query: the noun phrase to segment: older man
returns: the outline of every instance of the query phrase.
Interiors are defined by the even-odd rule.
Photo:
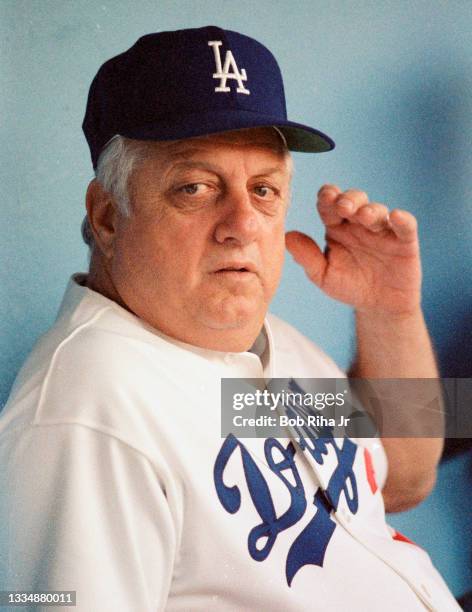
[[[325,185],[318,194],[318,209],[326,228],[326,253],[304,234],[284,231],[292,168],[289,149],[314,152],[332,149],[333,142],[319,131],[287,120],[280,72],[271,53],[256,41],[236,33],[212,27],[147,35],[126,52],[104,64],[92,84],[84,126],[97,175],[87,191],[87,218],[82,232],[92,248],[89,274],[73,276],[54,327],[38,344],[19,375],[0,425],[0,459],[4,482],[0,521],[3,532],[2,589],[32,591],[75,590],[79,610],[399,610],[456,610],[456,604],[425,552],[386,525],[384,506],[394,511],[416,504],[432,489],[441,440],[362,440],[320,438],[307,445],[300,440],[220,438],[220,378],[343,377],[342,373],[318,348],[283,321],[266,314],[280,278],[285,244],[313,281],[329,295],[355,307],[359,351],[351,373],[367,377],[435,377],[437,370],[420,307],[420,263],[415,219],[408,213],[370,202],[364,192]]]

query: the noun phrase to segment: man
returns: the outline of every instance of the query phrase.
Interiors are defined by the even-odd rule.
[[[397,511],[419,502],[432,488],[442,441],[433,439],[379,441],[323,438],[314,441],[220,437],[220,378],[332,378],[344,376],[321,351],[287,324],[266,313],[280,278],[285,249],[284,222],[289,199],[291,162],[288,150],[320,152],[335,146],[322,132],[287,120],[281,75],[272,54],[256,41],[236,33],[211,27],[144,36],[131,49],[103,65],[91,86],[84,126],[96,174],[87,191],[87,219],[82,232],[91,246],[90,274],[73,276],[54,327],[38,344],[18,377],[1,421],[0,458],[7,493],[2,500],[1,521],[7,553],[3,558],[2,588],[12,590],[76,590],[79,610],[425,610],[457,610],[457,606],[425,552],[386,526],[384,508]],[[291,231],[286,237],[288,250],[327,294],[354,306],[359,351],[351,373],[361,377],[433,377],[438,374],[420,307],[420,265],[415,219],[408,213],[370,202],[364,192],[325,185],[318,194],[318,209],[326,228],[326,254],[306,235]]]

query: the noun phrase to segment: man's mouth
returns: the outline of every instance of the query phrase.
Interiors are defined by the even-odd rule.
[[[250,277],[257,273],[256,267],[250,262],[244,261],[246,262],[230,262],[217,268],[214,272],[217,276],[232,278],[243,278]]]
[[[217,270],[217,272],[249,272],[249,270],[245,267],[227,267]]]
[[[214,270],[218,273],[240,273],[242,274],[247,273],[257,273],[256,267],[251,261],[245,260],[234,260],[232,261],[222,262],[220,266]]]

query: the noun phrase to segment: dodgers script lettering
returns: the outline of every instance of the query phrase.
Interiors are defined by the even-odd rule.
[[[225,440],[219,452],[214,465],[214,482],[219,501],[227,512],[233,514],[237,513],[241,505],[241,492],[237,485],[225,484],[224,479],[226,467],[232,455],[239,449],[244,475],[253,505],[261,519],[261,523],[257,525],[250,531],[248,539],[248,551],[251,557],[257,561],[263,561],[270,553],[279,534],[291,527],[301,520],[307,510],[308,505],[304,487],[295,462],[296,448],[292,441],[285,448],[278,439],[268,437],[264,443],[265,458],[269,468],[282,482],[290,494],[290,505],[284,513],[277,517],[269,484],[244,444],[231,433]],[[323,464],[323,458],[327,453],[330,445],[335,449],[337,463],[325,491],[320,488],[315,492],[309,512],[314,505],[315,512],[310,521],[293,542],[287,555],[285,571],[287,584],[291,585],[294,577],[301,567],[310,564],[322,567],[328,545],[337,526],[329,514],[337,509],[342,492],[352,513],[357,513],[358,503],[357,485],[353,469],[357,445],[347,439],[339,446],[334,438],[319,438],[298,446],[302,452],[308,452],[317,463]],[[263,545],[257,547],[262,539]]]

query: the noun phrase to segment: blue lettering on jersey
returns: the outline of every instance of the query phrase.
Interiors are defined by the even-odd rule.
[[[299,446],[303,451],[307,451],[318,464],[322,465],[324,461],[324,456],[328,454],[328,447],[332,446],[336,454],[337,465],[326,490],[325,494],[333,509],[337,510],[341,493],[344,492],[349,509],[353,513],[357,513],[358,507],[358,501],[357,484],[353,470],[353,466],[357,445],[345,437],[342,449],[338,446],[332,435],[332,429],[325,427],[320,428],[312,427],[295,427]],[[308,412],[306,407],[293,403],[286,406],[286,412],[289,417],[303,416],[305,421]],[[289,383],[290,390],[296,393],[305,394],[304,390],[299,386],[295,380],[291,379]],[[352,491],[351,496],[346,483],[349,483]]]
[[[251,498],[262,522],[251,530],[248,537],[248,547],[251,557],[258,561],[264,560],[270,552],[279,533],[290,527],[300,520],[304,513],[307,505],[301,480],[293,459],[296,450],[291,442],[285,449],[276,439],[270,438],[265,441],[265,456],[270,469],[280,478],[289,491],[291,500],[288,510],[279,517],[277,517],[268,485],[257,465],[243,444],[234,435],[229,435],[224,442],[216,460],[214,468],[214,480],[219,499],[225,509],[232,514],[238,511],[241,503],[241,495],[237,486],[229,487],[224,484],[223,479],[224,470],[230,457],[236,448],[240,449],[244,472]],[[278,449],[282,453],[283,461],[276,462],[272,454],[274,449]],[[295,486],[282,473],[289,469],[295,480]],[[262,546],[258,546],[259,540],[266,540]]]
[[[285,448],[276,438],[265,439],[264,452],[268,467],[282,482],[290,494],[290,506],[281,516],[277,516],[268,483],[254,460],[244,445],[231,433],[223,443],[214,464],[214,480],[217,494],[220,502],[227,512],[235,514],[241,506],[241,493],[237,485],[228,486],[224,481],[224,473],[229,460],[235,451],[239,450],[245,478],[252,502],[261,520],[249,533],[247,546],[250,556],[257,561],[263,561],[270,554],[278,535],[298,522],[306,512],[307,502],[304,487],[295,463],[295,446],[291,441]],[[337,526],[331,517],[331,512],[337,509],[342,492],[350,510],[354,515],[358,510],[358,492],[353,467],[357,445],[346,437],[341,448],[332,436],[321,438],[306,437],[300,432],[298,443],[302,451],[308,453],[321,466],[330,446],[335,450],[337,464],[325,490],[318,489],[313,498],[314,516],[293,542],[288,552],[285,571],[288,585],[292,584],[293,579],[301,567],[310,564],[322,567],[328,545]],[[323,431],[323,436],[329,432]]]
[[[313,502],[316,508],[316,512],[312,519],[295,540],[289,550],[286,563],[286,576],[288,585],[290,586],[295,575],[299,569],[305,565],[310,564],[317,565],[322,567],[327,547],[336,527],[335,523],[330,517],[331,508],[320,489],[315,494]]]

